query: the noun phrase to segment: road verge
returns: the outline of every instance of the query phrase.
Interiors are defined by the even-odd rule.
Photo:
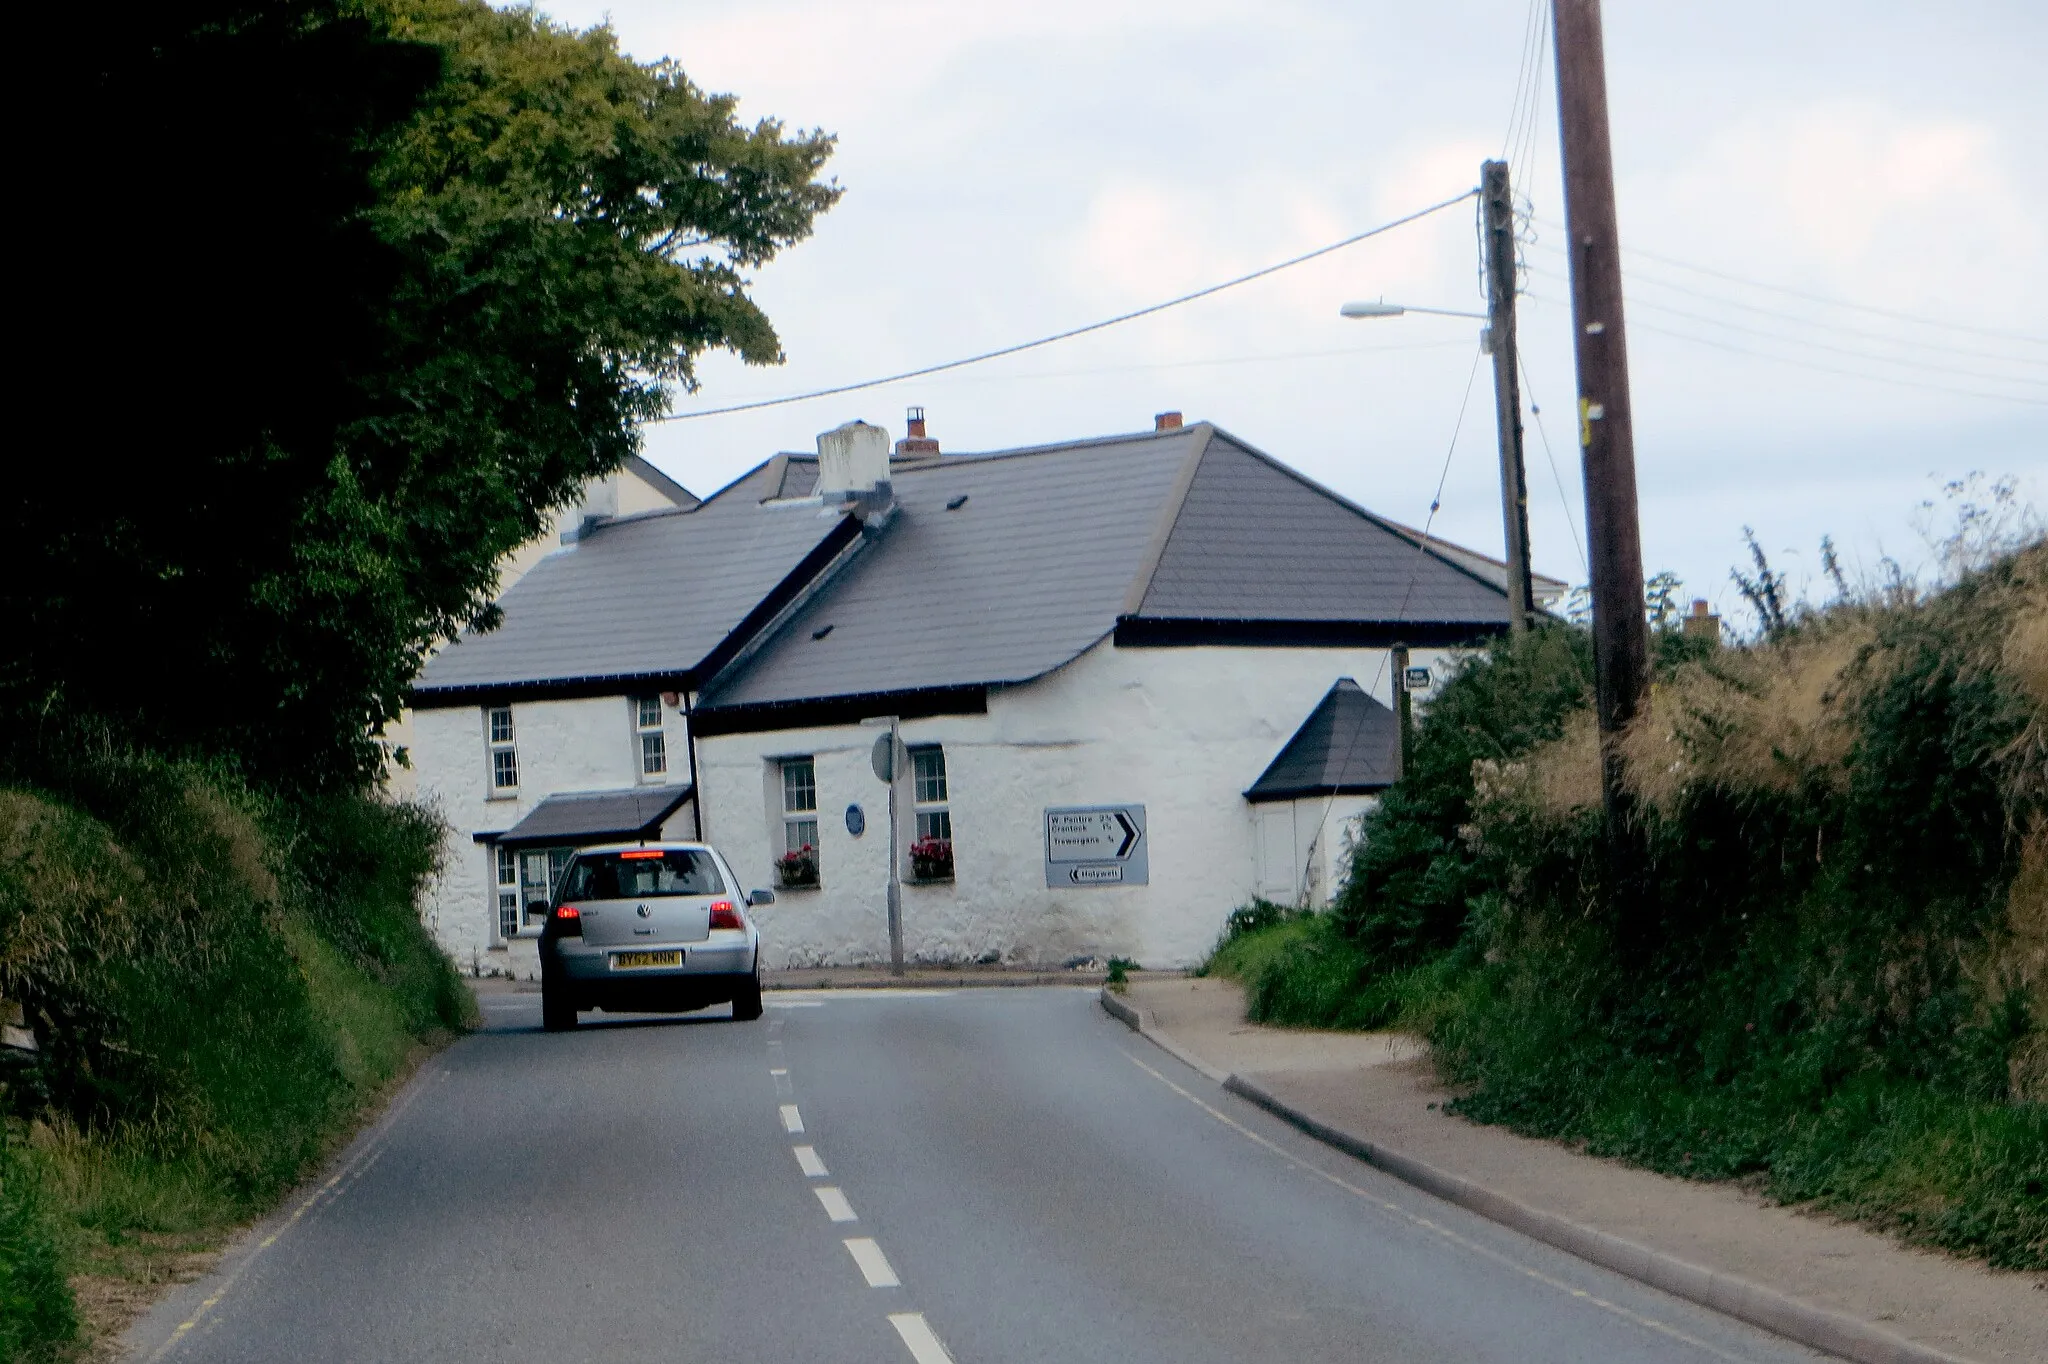
[[[1104,1010],[1176,1059],[1312,1137],[1423,1191],[1602,1268],[1799,1343],[1862,1364],[1970,1364],[1961,1358],[1907,1339],[1877,1325],[1788,1296],[1734,1275],[1714,1271],[1536,1207],[1315,1117],[1244,1076],[1226,1073],[1197,1057],[1159,1026],[1149,1010],[1105,987],[1099,995]]]

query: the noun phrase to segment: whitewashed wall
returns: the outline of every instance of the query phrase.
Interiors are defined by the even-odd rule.
[[[664,729],[669,771],[660,778],[642,778],[634,718],[627,696],[619,696],[513,704],[520,784],[515,798],[495,798],[490,790],[485,708],[472,706],[414,711],[411,726],[413,772],[421,799],[431,804],[448,824],[442,869],[426,890],[422,909],[428,924],[460,969],[528,976],[537,973],[536,934],[528,933],[508,944],[497,935],[497,890],[493,849],[474,842],[475,833],[507,831],[549,795],[688,782],[686,725],[681,712],[664,706]],[[685,802],[662,831],[669,837],[690,837],[692,812]]]
[[[992,694],[987,714],[905,721],[903,740],[945,746],[957,877],[951,884],[903,887],[906,953],[916,960],[1057,964],[1076,957],[1121,955],[1153,967],[1187,966],[1207,954],[1230,911],[1257,892],[1260,878],[1257,811],[1242,796],[1339,676],[1350,676],[1384,703],[1392,700],[1385,651],[1372,649],[1116,648],[1107,640],[1047,678]],[[778,891],[779,902],[758,913],[769,966],[869,962],[886,960],[887,804],[867,758],[877,731],[850,726],[706,738],[698,746],[707,835],[751,884],[773,886],[773,858],[782,850],[778,758],[813,754],[817,770],[822,888]],[[1150,841],[1149,886],[1047,889],[1043,877],[1042,810],[1048,805],[1144,803]],[[1324,897],[1339,871],[1333,838],[1327,831],[1317,855]],[[859,840],[848,835],[843,813],[852,801],[865,807],[868,830]],[[1325,813],[1319,801],[1289,822],[1306,825],[1299,860]],[[1327,811],[1332,829],[1365,804],[1353,798]],[[898,783],[906,845],[910,828],[908,781]],[[1441,675],[1450,654],[1415,651]]]
[[[1326,908],[1338,895],[1349,868],[1347,851],[1365,813],[1378,804],[1375,797],[1342,795],[1263,803],[1255,807],[1258,895],[1277,904]]]

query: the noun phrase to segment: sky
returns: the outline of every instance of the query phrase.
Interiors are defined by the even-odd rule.
[[[933,0],[555,1],[541,10],[577,28],[608,21],[634,58],[674,57],[700,86],[740,97],[740,115],[838,135],[830,173],[847,191],[813,236],[754,273],[752,291],[780,332],[788,362],[772,369],[707,355],[679,413],[868,379],[1028,340],[1169,298],[1323,246],[1476,186],[1481,160],[1506,153],[1528,213],[1520,313],[1532,550],[1538,572],[1585,580],[1549,25],[1523,0],[1034,0],[1028,4]],[[1876,575],[1886,554],[1913,570],[1929,559],[1923,503],[1971,472],[2018,478],[2021,498],[2040,508],[2048,486],[2048,85],[2033,66],[2048,47],[2048,8],[2033,0],[1886,3],[1882,0],[1728,0],[1709,6],[1614,0],[1605,15],[1645,571],[1672,570],[1734,624],[1747,616],[1729,576],[1750,525],[1777,568],[1819,592],[1819,540],[1832,536],[1851,575]],[[1340,319],[1340,304],[1360,298],[1459,310],[1483,309],[1471,202],[1317,260],[1163,314],[964,370],[851,394],[647,428],[645,455],[694,491],[707,493],[778,450],[812,450],[817,433],[858,417],[902,432],[905,407],[921,404],[943,449],[966,453],[1149,429],[1158,411],[1211,421],[1378,513],[1420,526],[1442,486],[1436,533],[1498,556],[1503,535],[1489,373],[1479,362],[1476,322],[1452,318]]]

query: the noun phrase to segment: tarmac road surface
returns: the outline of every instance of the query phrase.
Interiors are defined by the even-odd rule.
[[[739,1025],[716,1012],[663,1020],[588,1014],[575,1034],[540,1033],[537,995],[486,996],[487,1029],[444,1052],[317,1188],[292,1200],[205,1279],[164,1302],[129,1335],[140,1361],[421,1361],[955,1364],[1498,1361],[1789,1361],[1820,1356],[1537,1245],[1316,1144],[1181,1065],[1103,1014],[1089,989],[1042,988],[773,994],[763,1021]]]

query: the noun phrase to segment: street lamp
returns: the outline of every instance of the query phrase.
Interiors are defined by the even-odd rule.
[[[1415,313],[1484,321],[1480,335],[1481,350],[1493,359],[1504,528],[1504,562],[1510,631],[1517,636],[1527,629],[1533,601],[1528,542],[1526,478],[1523,459],[1515,320],[1512,228],[1506,163],[1489,161],[1482,168],[1488,228],[1483,239],[1490,309],[1487,313],[1388,303],[1384,300],[1346,302],[1339,311],[1347,319],[1377,319]]]
[[[1344,304],[1339,312],[1343,317],[1356,319],[1395,317],[1413,313],[1488,321],[1491,317],[1487,314],[1412,305],[1391,304],[1382,301],[1355,301]]]

